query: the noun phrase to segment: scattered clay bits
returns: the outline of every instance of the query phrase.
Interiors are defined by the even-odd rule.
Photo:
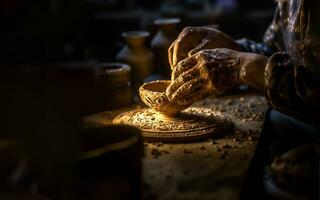
[[[166,154],[169,154],[169,151],[165,150],[161,151]]]
[[[156,158],[160,156],[161,154],[161,152],[157,149],[152,149],[151,152],[152,155]]]
[[[164,144],[162,143],[157,143],[156,146],[159,147],[164,146]]]
[[[227,149],[229,149],[233,147],[227,144],[224,144],[222,147],[222,148]]]
[[[225,151],[220,155],[220,159],[223,159],[227,157],[228,153],[229,152]]]
[[[211,145],[216,144],[218,143],[214,140],[209,140]]]
[[[183,152],[187,154],[191,154],[193,152],[190,150],[186,149],[185,148]]]
[[[249,141],[253,141],[253,137],[249,136],[248,139]]]

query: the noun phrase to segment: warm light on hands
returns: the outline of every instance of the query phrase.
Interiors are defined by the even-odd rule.
[[[211,94],[219,95],[239,85],[239,70],[242,53],[240,52],[229,49],[206,49],[208,50],[203,50],[179,62],[173,70],[172,73],[172,82],[167,89],[166,94],[170,101],[176,102],[181,105],[188,104],[201,99]]]

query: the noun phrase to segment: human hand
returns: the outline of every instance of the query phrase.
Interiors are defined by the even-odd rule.
[[[172,73],[172,82],[166,90],[166,94],[170,101],[176,102],[180,105],[185,105],[201,99],[211,94],[219,95],[239,85],[240,84],[239,75],[242,57],[245,53],[229,49],[223,49],[213,49],[203,50],[179,62],[174,69]]]
[[[172,69],[182,60],[204,49],[225,48],[241,51],[242,49],[236,42],[227,35],[220,31],[216,29],[207,27],[185,27],[179,35],[177,39],[173,42],[168,51],[169,61],[170,65]]]

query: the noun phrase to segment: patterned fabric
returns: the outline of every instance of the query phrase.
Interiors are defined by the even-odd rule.
[[[236,41],[238,44],[244,48],[246,52],[256,53],[258,54],[262,54],[268,56],[272,55],[273,51],[272,50],[269,46],[264,43],[258,43],[252,40],[247,39],[243,38],[245,39],[240,39]]]
[[[269,58],[265,71],[265,86],[266,96],[270,106],[279,111],[307,122],[314,124],[320,124],[317,122],[320,118],[320,0],[278,0],[276,13],[273,21],[266,32],[262,44],[255,43],[248,40],[237,41],[249,52],[261,53],[268,56],[270,51],[276,52]]]

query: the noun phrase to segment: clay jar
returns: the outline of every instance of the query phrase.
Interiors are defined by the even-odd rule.
[[[130,72],[131,70],[129,65],[122,63],[100,63],[96,68],[95,73],[97,101],[101,101],[98,103],[101,105],[105,105],[105,109],[111,109],[111,110],[123,107],[129,106],[133,102],[133,98],[131,89],[130,84]]]
[[[178,34],[177,30],[177,26],[180,22],[180,18],[161,18],[154,21],[154,25],[158,26],[159,30],[154,37],[151,42],[151,47],[157,59],[156,66],[156,72],[163,76],[165,78],[170,78],[171,71],[168,58],[168,50],[173,41],[175,40]]]
[[[139,92],[141,99],[148,107],[156,109],[158,111],[163,114],[167,116],[174,116],[178,114],[183,110],[190,106],[192,104],[188,105],[180,105],[176,103],[172,102],[170,102],[165,93],[166,92],[166,88],[170,85],[171,81],[167,80],[159,80],[157,81],[149,82],[144,84],[140,87]]]
[[[85,129],[80,132],[80,143],[81,149],[79,158],[74,167],[75,171],[74,188],[75,199],[84,200],[90,199],[94,200],[107,199],[120,199],[122,200],[141,199],[141,182],[142,165],[143,145],[140,130],[136,128],[127,126],[106,126],[92,129]]]
[[[154,57],[152,52],[146,47],[144,45],[146,39],[149,35],[149,33],[144,31],[128,31],[130,32],[125,32],[121,35],[125,40],[127,44],[117,55],[116,58],[117,61],[122,62],[129,64],[132,68],[131,78],[133,87],[136,92],[140,86],[145,78],[150,75],[153,70],[153,61]]]

